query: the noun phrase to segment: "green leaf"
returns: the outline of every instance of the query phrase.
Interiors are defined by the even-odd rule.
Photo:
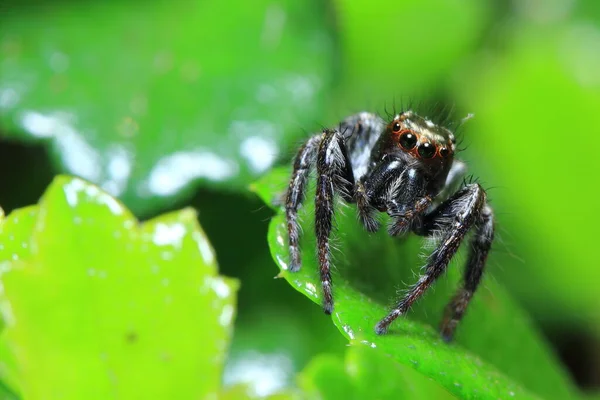
[[[239,302],[240,308],[236,322],[235,333],[228,356],[223,378],[224,385],[245,384],[245,391],[255,397],[260,397],[272,394],[292,385],[296,375],[317,353],[338,351],[343,352],[345,340],[318,310],[295,293],[289,290],[286,282],[275,282],[285,288],[290,295],[275,296],[273,292],[264,296],[271,302],[270,306],[264,301],[249,313],[242,308],[243,298],[240,293]],[[261,271],[267,271],[270,259],[260,265]],[[253,288],[254,292],[265,293],[265,281],[262,288]],[[244,291],[249,289],[246,279],[242,279]]]
[[[1,341],[14,357],[9,376],[15,377],[24,398],[201,398],[218,393],[225,355],[232,329],[237,281],[219,276],[215,256],[191,209],[167,214],[140,225],[128,210],[101,189],[80,179],[61,177],[55,179],[37,206],[15,211],[0,222],[0,263],[3,273],[2,313],[7,323]]]
[[[219,395],[218,400],[251,400],[255,399],[270,400],[299,400],[304,399],[295,389],[288,389],[284,391],[279,391],[275,393],[267,395],[257,395],[249,385],[239,384],[224,389]]]
[[[7,387],[4,383],[0,382],[0,400],[16,400],[20,398],[8,387]]]
[[[543,26],[533,26],[528,23],[507,27],[506,46],[491,59],[489,53],[477,55],[457,79],[454,86],[456,95],[476,116],[468,130],[468,143],[477,150],[472,165],[496,188],[490,194],[498,209],[504,211],[498,215],[502,241],[497,262],[503,265],[521,263],[512,268],[502,268],[497,273],[542,320],[589,331],[598,337],[600,330],[600,315],[598,311],[598,257],[593,249],[597,244],[600,213],[592,212],[598,195],[596,185],[600,163],[595,150],[579,148],[569,152],[564,130],[556,128],[556,115],[566,116],[569,132],[581,132],[585,137],[592,127],[600,126],[600,61],[593,57],[598,53],[599,17],[593,24],[586,15],[585,21],[554,22]],[[524,138],[529,143],[539,143],[540,151],[534,151],[532,145],[519,145],[515,138]],[[506,128],[507,122],[510,126],[510,135]]]
[[[335,52],[329,30],[327,6],[316,0],[300,2],[292,0],[224,3],[199,1],[178,3],[162,0],[152,0],[141,6],[136,0],[120,2],[75,2],[42,4],[37,12],[16,2],[7,7],[0,30],[0,126],[4,132],[17,138],[49,141],[56,164],[63,170],[95,182],[110,193],[121,198],[138,213],[149,213],[172,202],[172,197],[187,197],[201,181],[229,189],[242,189],[255,177],[266,170],[302,134],[299,128],[322,118],[324,94],[330,89]]]
[[[397,363],[391,358],[385,355],[378,349],[368,347],[361,344],[348,347],[344,361],[333,355],[321,355],[315,358],[299,376],[299,386],[309,398],[334,399],[435,399],[441,400],[455,398],[435,382],[420,374],[410,367]]]
[[[273,214],[257,197],[246,194],[229,194],[202,191],[193,204],[199,211],[199,219],[218,255],[221,273],[238,278],[243,283],[236,299],[238,304],[234,335],[230,347],[223,377],[223,385],[229,386],[241,383],[246,385],[247,391],[260,397],[279,390],[292,384],[295,377],[315,355],[324,352],[344,351],[346,341],[320,310],[307,301],[301,294],[289,289],[289,285],[282,279],[274,279],[276,271],[270,268],[272,260],[265,238],[268,231],[268,221]]]
[[[387,236],[386,232],[370,235],[365,232],[356,220],[354,206],[340,208],[336,220],[337,233],[333,240],[338,251],[334,252],[335,268],[333,273],[335,305],[332,321],[349,340],[377,347],[401,364],[408,365],[439,383],[455,395],[466,398],[537,398],[558,399],[571,398],[575,392],[574,387],[542,338],[532,325],[529,319],[494,281],[488,273],[458,330],[455,344],[445,344],[434,327],[439,323],[443,309],[458,285],[461,266],[457,261],[450,264],[449,271],[407,316],[396,321],[388,335],[376,336],[373,327],[387,312],[396,292],[415,280],[415,273],[422,262],[419,255],[422,244],[419,238],[410,237],[403,241]],[[314,248],[315,244],[312,223],[314,213],[309,199],[301,216],[305,221],[301,243],[303,251],[303,263],[301,271],[294,273],[287,272],[287,235],[283,212],[281,208],[271,222],[268,240],[273,257],[281,270],[280,274],[295,288],[320,305],[321,293]],[[285,187],[284,173],[277,171],[253,185],[266,203],[277,197],[276,193],[270,193],[267,187]]]

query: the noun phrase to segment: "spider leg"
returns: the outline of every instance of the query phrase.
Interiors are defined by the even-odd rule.
[[[332,222],[334,214],[334,197],[336,190],[345,198],[351,197],[352,184],[345,179],[352,171],[347,157],[346,148],[342,135],[337,130],[325,130],[319,148],[317,158],[317,182],[315,204],[315,225],[318,249],[318,256],[320,271],[320,277],[323,293],[323,308],[326,314],[331,314],[333,309],[332,282],[330,268],[330,251],[329,238],[332,228]]]
[[[304,199],[306,193],[306,189],[311,167],[313,166],[321,139],[323,135],[319,134],[312,137],[301,147],[296,156],[293,166],[293,170],[286,196],[285,203],[285,208],[287,224],[289,252],[290,256],[289,265],[289,270],[295,272],[299,270],[301,265],[301,260],[299,246],[299,233],[298,210]]]
[[[432,284],[445,270],[449,262],[456,252],[469,229],[480,220],[486,199],[485,191],[477,184],[471,184],[456,193],[425,217],[422,225],[423,232],[436,221],[448,224],[447,230],[440,244],[429,257],[424,269],[425,273],[421,276],[416,284],[412,286],[404,297],[400,299],[392,311],[376,325],[375,330],[377,334],[385,334],[389,326],[397,317],[406,313],[412,305]]]
[[[441,325],[441,332],[442,336],[445,341],[450,341],[458,324],[462,318],[469,303],[481,280],[483,273],[487,256],[491,247],[494,236],[494,220],[491,208],[486,204],[476,224],[476,231],[470,242],[468,259],[466,265],[462,286],[448,305],[446,309],[444,318]]]
[[[370,198],[363,182],[360,181],[356,183],[354,191],[355,193],[355,199],[357,206],[358,216],[360,221],[365,228],[369,232],[375,232],[379,229],[380,223],[375,217],[377,210],[372,206],[370,202]]]
[[[381,134],[385,128],[385,122],[375,114],[362,112],[351,116],[340,123],[339,130],[345,140],[347,151],[351,154],[352,164],[356,169],[352,173],[348,175],[346,179],[351,182],[355,183],[353,190],[354,198],[345,200],[352,202],[356,202],[359,220],[368,232],[374,232],[378,230],[380,224],[376,217],[377,211],[375,207],[371,204],[372,196],[371,189],[364,183],[364,177],[367,173],[371,164],[372,154],[376,149],[375,145]]]

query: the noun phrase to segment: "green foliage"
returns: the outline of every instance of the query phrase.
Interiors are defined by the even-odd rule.
[[[447,278],[436,284],[435,291],[429,291],[408,318],[401,318],[392,327],[392,332],[385,336],[377,336],[373,328],[377,321],[386,315],[387,308],[397,289],[395,285],[415,281],[414,272],[422,262],[415,255],[419,252],[417,240],[405,245],[383,231],[369,236],[356,221],[354,206],[342,210],[336,219],[337,235],[334,239],[335,246],[339,251],[334,254],[336,269],[333,274],[336,304],[332,320],[341,332],[353,343],[364,343],[380,349],[401,364],[410,366],[441,384],[449,391],[463,398],[536,398],[535,394],[548,399],[562,399],[574,396],[574,389],[549,349],[523,312],[518,308],[501,287],[488,277],[484,281],[459,329],[455,344],[445,345],[433,327],[439,322],[441,312],[457,286],[462,265],[452,264]],[[270,223],[269,243],[273,257],[281,269],[281,275],[295,288],[320,305],[321,293],[316,256],[314,251],[315,241],[312,226],[306,222],[302,239],[303,255],[303,267],[299,273],[287,272],[288,255],[286,226],[282,208]],[[289,169],[280,169],[252,186],[268,205],[277,195],[273,188],[286,186],[285,176],[289,176]],[[309,200],[302,217],[308,222],[314,213]]]
[[[140,225],[130,212],[114,199],[94,186],[76,178],[58,177],[49,188],[38,205],[15,211],[0,222],[0,262],[3,286],[2,309],[6,322],[2,337],[4,351],[15,355],[11,365],[5,365],[10,381],[18,383],[24,398],[201,398],[218,392],[235,310],[235,293],[239,284],[234,280],[218,276],[215,254],[197,222],[195,212],[189,209],[164,215]]]
[[[471,51],[490,17],[493,2],[488,0],[429,0],[396,2],[392,8],[388,0],[335,0],[340,26],[344,33],[341,37],[343,64],[353,66],[343,70],[344,88],[348,93],[352,105],[361,109],[374,101],[378,105],[382,100],[390,104],[392,99],[396,99],[398,105],[409,96],[424,89],[437,90],[435,83],[441,81]],[[412,77],[412,79],[396,79],[400,76]]]
[[[343,360],[336,356],[326,355],[317,356],[299,376],[299,385],[309,398],[318,398],[327,400],[344,399],[397,399],[401,398],[412,399],[437,399],[442,400],[455,398],[445,390],[411,368],[397,363],[391,358],[384,355],[380,350],[358,344],[349,347]]]
[[[518,393],[552,399],[575,393],[545,342],[505,291],[515,296],[550,337],[600,337],[597,257],[594,251],[600,215],[595,210],[597,171],[594,130],[600,123],[599,3],[594,0],[569,1],[417,0],[286,0],[169,2],[165,0],[104,2],[3,0],[0,10],[0,204],[8,210],[36,202],[54,173],[40,149],[45,147],[56,170],[83,177],[124,202],[137,217],[148,218],[166,210],[193,205],[217,255],[221,273],[241,279],[235,327],[223,379],[228,387],[220,398],[255,398],[267,380],[274,399],[333,393],[362,394],[360,381],[375,389],[375,378],[363,379],[350,370],[363,362],[385,381],[417,382],[412,397],[442,396],[435,387],[463,396],[494,393],[507,395],[510,384]],[[342,320],[334,319],[337,328],[350,327],[356,339],[343,360],[345,338],[319,309],[275,275],[265,239],[270,210],[248,195],[246,187],[279,159],[287,161],[302,138],[359,110],[381,112],[429,99],[455,108],[454,121],[471,112],[476,117],[459,129],[460,157],[488,191],[498,222],[497,238],[488,265],[488,275],[452,345],[440,344],[434,327],[461,274],[460,260],[451,265],[448,275],[396,327],[391,338],[372,337],[372,327],[400,288],[412,283],[420,265],[421,242],[413,238],[401,243],[381,235],[368,236],[355,224],[352,206],[338,219],[335,288]],[[98,332],[123,334],[126,318],[146,324],[136,343],[110,348],[119,363],[138,349],[142,352],[168,327],[147,325],[171,314],[159,307],[152,318],[111,302],[108,295],[128,296],[121,281],[132,281],[133,276],[96,274],[109,269],[105,264],[93,268],[92,276],[82,277],[73,264],[92,257],[118,264],[132,263],[147,271],[151,258],[161,257],[152,245],[134,254],[125,249],[123,259],[104,250],[118,248],[109,232],[114,215],[88,221],[94,236],[66,235],[84,228],[65,219],[41,241],[56,248],[36,256],[30,242],[42,235],[40,205],[12,212],[0,229],[24,233],[0,237],[1,252],[9,254],[7,282],[14,278],[19,290],[5,292],[25,311],[27,326],[9,325],[0,338],[0,398],[16,398],[9,388],[18,388],[28,375],[18,369],[14,346],[38,346],[46,329],[54,342],[69,330],[86,330],[116,313],[119,323]],[[303,242],[305,265],[302,273],[286,277],[318,297],[309,206]],[[140,271],[139,281],[127,286],[141,308],[158,306],[174,283],[151,292],[151,280]],[[254,187],[269,204],[285,189],[288,169],[277,169]],[[75,346],[93,344],[80,335],[65,344],[64,360],[58,360],[60,347],[35,353],[33,361],[46,357],[71,372]],[[198,298],[174,312],[172,324],[189,326],[190,336],[200,330],[183,311],[202,306]],[[279,244],[281,216],[276,216],[269,229],[272,248],[281,266],[288,256]],[[181,223],[196,232],[191,212],[164,215],[166,225]],[[52,289],[29,275],[30,260],[38,260],[34,267],[47,284],[66,289],[42,304]],[[197,361],[198,342],[189,340],[188,363]],[[201,263],[177,262],[177,272],[189,271]],[[377,345],[371,355],[361,353],[362,340]],[[131,229],[139,237],[155,221]],[[73,310],[72,320],[49,305]],[[224,361],[219,358],[210,379],[218,375]],[[90,292],[94,281],[112,286]],[[378,365],[394,366],[389,375],[377,369]],[[162,381],[151,376],[143,382],[158,385]],[[87,348],[77,355],[84,357],[98,350]],[[598,348],[589,338],[581,348]],[[159,374],[159,364],[145,367]],[[72,286],[81,279],[86,283],[79,289]],[[58,388],[58,381],[43,389]],[[491,373],[499,382],[488,382]]]
[[[296,128],[321,117],[323,94],[330,84],[333,45],[327,27],[325,6],[318,1],[302,2],[287,0],[274,3],[265,0],[233,4],[221,2],[174,2],[158,0],[141,4],[136,1],[72,3],[58,7],[48,3],[33,13],[26,7],[12,7],[10,18],[4,18],[0,32],[0,87],[4,95],[0,105],[0,123],[14,138],[51,140],[53,160],[64,171],[89,179],[123,200],[138,213],[156,212],[174,197],[188,197],[199,180],[223,187],[241,189],[255,176],[270,167],[280,153],[302,133]]]
[[[184,202],[200,184],[239,192],[277,158],[287,158],[304,131],[332,125],[349,113],[364,109],[376,111],[429,97],[457,106],[456,119],[472,112],[477,117],[464,128],[464,144],[474,150],[461,154],[473,173],[489,188],[500,226],[496,274],[539,318],[550,324],[574,324],[595,334],[600,331],[595,279],[580,280],[580,276],[598,276],[592,247],[600,214],[587,212],[584,200],[564,211],[576,192],[579,199],[595,199],[594,181],[598,163],[592,152],[567,151],[563,129],[557,129],[556,115],[568,116],[569,132],[587,132],[599,123],[600,90],[596,41],[600,17],[595,1],[534,3],[520,2],[509,8],[496,1],[425,0],[415,1],[364,0],[245,2],[221,3],[214,1],[173,4],[164,0],[111,2],[36,2],[36,13],[27,2],[7,0],[0,31],[0,134],[22,141],[47,141],[54,163],[64,171],[87,178],[123,200],[138,215],[152,215],[176,201]],[[36,192],[26,185],[18,193]],[[35,159],[30,168],[40,168]]]
[[[587,21],[568,23],[561,22],[542,27],[522,27],[507,34],[507,49],[491,59],[481,60],[464,69],[455,83],[455,92],[468,108],[477,111],[476,118],[470,123],[468,141],[477,151],[471,153],[487,176],[486,181],[495,188],[490,191],[493,203],[499,212],[501,251],[496,263],[507,267],[497,269],[498,275],[535,308],[540,318],[600,328],[600,315],[598,311],[598,261],[595,253],[588,250],[596,245],[600,214],[589,211],[586,199],[598,197],[596,186],[588,183],[596,181],[599,164],[594,152],[568,151],[564,130],[557,127],[557,118],[568,124],[567,132],[581,132],[585,137],[592,127],[600,125],[600,61],[597,57],[599,32],[597,27]],[[547,301],[539,302],[540,296],[552,298],[553,307]]]

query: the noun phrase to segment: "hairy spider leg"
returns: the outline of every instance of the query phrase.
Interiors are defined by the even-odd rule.
[[[462,318],[469,303],[481,280],[483,273],[487,257],[491,247],[494,236],[494,223],[493,214],[491,208],[486,205],[481,213],[479,220],[476,223],[475,233],[470,242],[468,259],[466,265],[462,285],[446,308],[444,317],[441,324],[441,329],[442,338],[447,342],[451,341],[457,326]]]
[[[378,210],[371,204],[371,199],[372,191],[367,186],[365,182],[365,177],[369,171],[369,167],[373,158],[373,153],[377,150],[375,146],[378,140],[385,128],[385,122],[378,116],[374,114],[363,112],[350,116],[340,123],[340,131],[345,137],[345,144],[353,167],[354,199],[348,199],[349,202],[356,202],[359,220],[368,232],[376,232],[379,228],[380,224],[376,216]]]
[[[451,217],[450,223],[440,244],[428,258],[424,273],[417,282],[397,304],[391,312],[376,325],[375,330],[377,334],[385,334],[390,324],[401,315],[405,314],[412,305],[432,284],[445,270],[450,260],[455,254],[468,231],[481,219],[482,211],[486,203],[486,194],[479,184],[469,184],[456,193],[424,217],[424,226],[440,221],[442,225]]]
[[[293,166],[293,170],[286,196],[285,205],[287,224],[289,252],[290,257],[289,264],[289,270],[295,272],[299,270],[301,266],[301,259],[299,247],[299,234],[298,209],[304,200],[306,192],[307,184],[311,169],[314,164],[322,135],[319,134],[312,137],[301,147],[296,156]]]
[[[333,300],[330,261],[330,247],[329,242],[334,212],[334,196],[336,192],[341,194],[345,198],[351,197],[352,184],[347,178],[353,176],[343,137],[337,130],[325,130],[319,148],[317,158],[317,181],[315,203],[315,226],[317,241],[320,277],[323,293],[323,309],[326,314],[331,314],[333,310]]]
[[[300,226],[298,220],[298,210],[305,198],[309,176],[314,164],[318,164],[317,155],[324,140],[327,144],[323,146],[323,156],[327,159],[322,164],[322,169],[333,168],[330,172],[331,177],[323,179],[320,172],[317,184],[317,191],[316,204],[319,197],[319,187],[321,191],[321,198],[329,197],[329,203],[317,208],[325,215],[324,223],[319,226],[321,219],[316,215],[317,223],[315,227],[318,239],[320,236],[319,258],[321,277],[327,282],[328,290],[324,291],[325,295],[324,308],[326,312],[331,312],[333,305],[331,293],[330,260],[328,238],[331,231],[331,220],[333,216],[333,195],[330,195],[331,189],[324,186],[319,180],[332,181],[336,192],[340,194],[345,201],[358,203],[359,212],[365,217],[361,219],[365,226],[369,225],[371,230],[377,230],[378,224],[373,215],[376,211],[368,202],[368,198],[356,191],[365,188],[358,184],[352,186],[355,181],[352,165],[349,160],[348,148],[355,153],[359,152],[369,156],[375,141],[383,129],[384,123],[380,118],[373,114],[367,113],[361,113],[350,116],[339,124],[339,132],[326,130],[322,133],[313,136],[300,148],[294,160],[292,176],[287,190],[285,204],[290,259],[289,264],[289,271],[295,272],[301,268],[301,259],[299,247]],[[364,169],[369,157],[359,157],[360,162],[356,166]],[[331,209],[332,217],[327,218],[327,208]],[[347,147],[345,139],[350,139]],[[332,164],[330,156],[335,156]],[[342,165],[338,165],[340,160],[344,160]]]
[[[379,221],[375,217],[377,210],[371,205],[369,196],[367,193],[367,189],[362,181],[358,181],[355,185],[355,201],[357,205],[358,216],[361,223],[367,231],[372,233],[378,231],[380,225]]]

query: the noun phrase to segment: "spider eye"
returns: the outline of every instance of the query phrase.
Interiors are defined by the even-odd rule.
[[[418,154],[423,158],[427,159],[432,158],[435,154],[436,151],[435,146],[428,142],[424,142],[419,145],[418,152]]]
[[[417,137],[413,134],[410,132],[406,132],[400,136],[399,141],[400,144],[404,149],[409,150],[415,147],[415,146],[417,142]]]
[[[392,132],[397,133],[401,130],[401,126],[399,122],[394,122],[392,126]]]
[[[444,158],[445,158],[449,155],[449,151],[447,147],[442,147],[440,150],[440,155]]]

